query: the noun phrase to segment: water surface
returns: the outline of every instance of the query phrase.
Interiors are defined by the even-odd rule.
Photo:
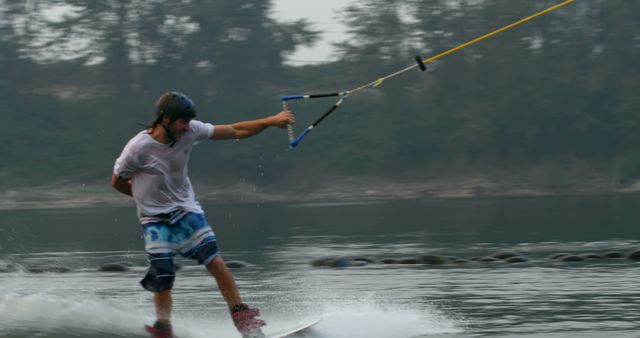
[[[276,331],[309,316],[321,316],[324,320],[305,335],[314,337],[638,337],[639,321],[638,263],[626,258],[606,258],[577,262],[560,262],[546,258],[553,253],[583,254],[613,252],[628,253],[640,247],[638,232],[640,196],[604,196],[501,199],[374,201],[343,203],[206,205],[206,213],[215,230],[225,259],[247,262],[250,266],[233,270],[245,301],[261,308],[268,325],[265,331]],[[137,284],[147,268],[134,208],[104,208],[88,209],[22,210],[0,211],[0,337],[144,337],[142,326],[153,321],[153,308],[149,294]],[[215,284],[202,268],[186,260],[177,259],[182,266],[175,284],[174,324],[180,337],[237,337]],[[480,262],[470,259],[508,250],[527,259],[526,263]],[[383,264],[384,259],[400,260],[425,255],[448,257],[445,264]],[[310,263],[320,258],[344,258],[369,264],[342,267],[314,266]],[[131,270],[124,272],[99,272],[98,267],[108,263],[127,263]]]

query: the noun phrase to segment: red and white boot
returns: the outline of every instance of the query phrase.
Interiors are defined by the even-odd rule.
[[[145,325],[145,330],[152,335],[153,338],[174,338],[171,324],[167,324],[157,321],[156,321],[153,326]]]
[[[231,309],[231,314],[234,324],[239,332],[243,335],[244,338],[260,338],[265,337],[260,328],[267,324],[264,320],[255,317],[261,316],[258,309],[249,307],[248,305],[242,303],[235,306]]]

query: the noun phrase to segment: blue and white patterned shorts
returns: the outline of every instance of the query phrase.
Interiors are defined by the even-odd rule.
[[[177,253],[185,257],[197,260],[201,264],[208,265],[219,253],[215,235],[204,215],[190,212],[175,223],[161,222],[147,223],[142,225],[146,251],[148,255],[150,265],[148,273],[141,282],[142,286],[149,291],[158,292],[171,289],[175,275],[173,264],[173,256]]]

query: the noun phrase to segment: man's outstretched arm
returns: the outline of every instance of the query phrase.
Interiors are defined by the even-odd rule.
[[[295,118],[292,112],[288,111],[283,111],[275,115],[260,119],[248,121],[244,121],[226,125],[216,125],[214,132],[211,138],[213,140],[238,139],[247,138],[255,135],[272,126],[275,126],[279,128],[286,128],[287,125],[295,123]]]

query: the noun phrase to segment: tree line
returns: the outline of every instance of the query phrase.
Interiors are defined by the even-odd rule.
[[[345,90],[389,74],[413,62],[414,55],[429,57],[554,4],[550,1],[476,0],[391,0],[361,0],[342,14],[349,27],[349,39],[336,45],[339,61],[295,67],[284,62],[297,47],[317,41],[319,32],[306,21],[278,22],[272,17],[272,1],[183,1],[144,0],[94,2],[86,0],[29,2],[6,0],[0,9],[1,115],[6,119],[1,141],[5,162],[0,169],[3,187],[34,185],[55,181],[100,182],[109,176],[113,161],[127,140],[153,117],[154,100],[165,90],[181,90],[195,100],[202,120],[224,123],[259,117],[280,110],[279,95]],[[640,3],[599,0],[582,0],[430,64],[426,72],[414,71],[352,96],[295,150],[287,150],[285,132],[271,129],[256,140],[210,145],[198,149],[192,164],[193,174],[210,181],[243,179],[260,184],[314,184],[335,176],[401,177],[406,176],[521,172],[542,169],[551,175],[597,173],[616,183],[628,183],[640,176],[639,101],[640,73],[635,65],[640,53],[640,23],[633,14],[640,12]],[[299,118],[298,131],[334,104],[330,98],[291,103]]]

